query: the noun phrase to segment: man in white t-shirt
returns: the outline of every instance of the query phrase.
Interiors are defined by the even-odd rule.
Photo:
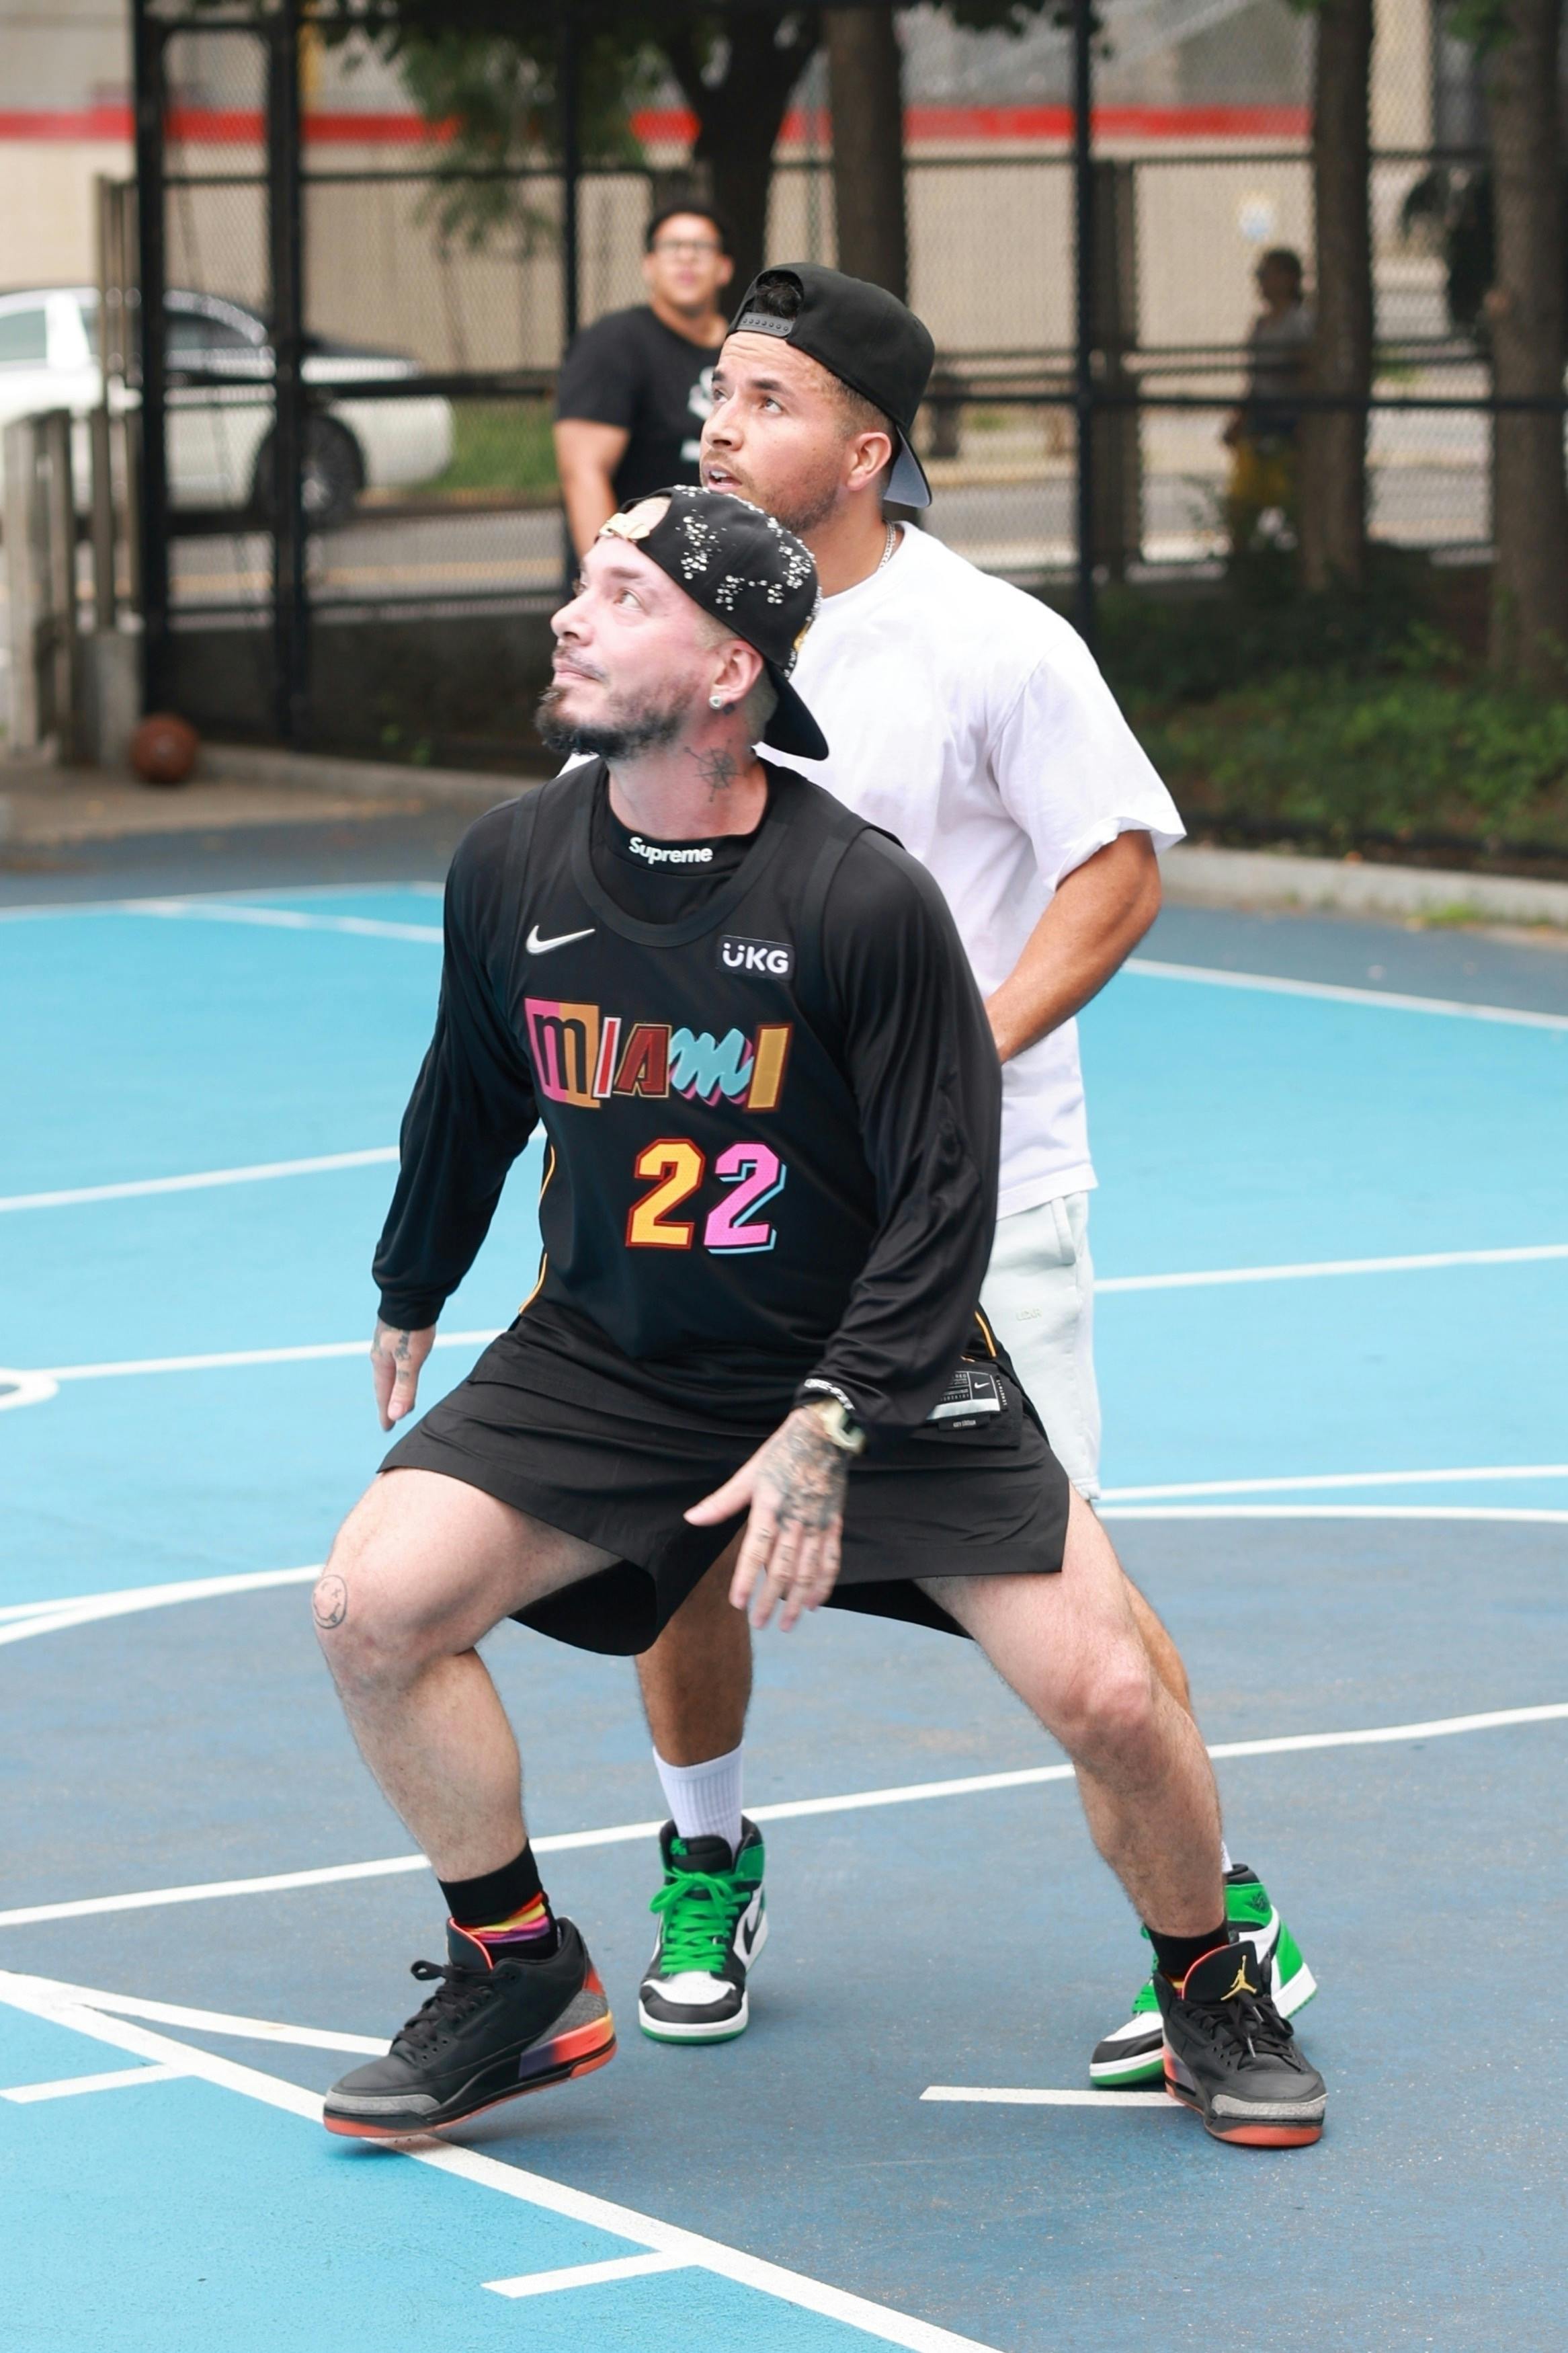
[[[816,559],[824,598],[793,673],[831,745],[827,760],[790,762],[903,842],[942,884],[984,996],[1005,1074],[998,1230],[982,1302],[1073,1482],[1091,1499],[1099,1493],[1100,1413],[1091,1355],[1092,1278],[1087,1231],[1091,1166],[1074,1014],[1111,977],[1159,912],[1158,852],[1182,838],[1181,819],[1078,634],[1048,607],[980,571],[926,533],[883,522],[883,501],[923,507],[931,495],[909,438],[933,355],[928,330],[889,294],[832,270],[805,264],[763,272],[748,291],[717,364],[700,461],[704,486],[751,499],[804,538]],[[760,1833],[741,1815],[742,1745],[751,1672],[749,1626],[729,1605],[722,1562],[637,1664],[672,1827],[665,1833],[659,1941],[641,1991],[640,2023],[663,2041],[723,2040],[747,2024],[746,1971],[763,1938]],[[1284,2015],[1310,1997],[1314,1980],[1255,1873],[1225,1859],[1231,1929],[1253,1937]],[[1162,2079],[1160,2015],[1152,1979],[1091,2058],[1091,2080],[1110,2089]],[[1175,1645],[1144,1598],[1129,1588],[1153,1672],[1190,1709],[1187,1680]]]

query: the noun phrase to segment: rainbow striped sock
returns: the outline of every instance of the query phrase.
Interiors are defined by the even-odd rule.
[[[496,1923],[467,1928],[464,1932],[483,1945],[494,1961],[534,1954],[552,1942],[556,1925],[546,1896],[542,1891],[505,1919]]]

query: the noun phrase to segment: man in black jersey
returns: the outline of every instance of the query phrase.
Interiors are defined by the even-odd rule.
[[[642,1651],[721,1554],[732,1559],[731,1599],[760,1624],[829,1602],[968,1633],[1075,1760],[1093,1835],[1145,1921],[1171,1979],[1224,1966],[1231,2001],[1252,1996],[1246,1949],[1226,1946],[1214,1778],[1196,1730],[1151,1672],[1108,1539],[1067,1480],[975,1304],[994,1225],[1000,1075],[980,999],[939,889],[893,842],[752,744],[820,758],[825,742],[788,678],[817,595],[812,559],[790,533],[741,500],[680,488],[613,518],[587,554],[580,592],[561,614],[545,723],[559,745],[595,756],[469,828],[448,878],[441,1009],[403,1129],[400,1178],[375,1261],[382,1303],[373,1356],[384,1423],[406,1411],[442,1306],[474,1259],[510,1167],[537,1123],[551,1142],[540,1206],[544,1261],[524,1309],[462,1384],[402,1438],[340,1534],[314,1599],[320,1637],[363,1754],[435,1867],[449,1909],[447,1965],[415,1967],[440,1987],[381,2058],[334,2085],[323,2112],[331,2130],[374,2138],[427,2131],[605,2063],[615,2049],[609,2005],[575,1926],[552,1914],[525,1835],[515,1740],[475,1645],[507,1614],[584,1648]],[[1190,2058],[1182,2088],[1222,2137],[1286,2143],[1318,2137],[1325,2094],[1264,2008],[1254,2038],[1211,2059],[1199,1996],[1167,2021]]]

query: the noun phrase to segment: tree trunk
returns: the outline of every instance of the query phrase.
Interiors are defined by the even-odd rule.
[[[828,8],[824,15],[833,128],[832,163],[837,264],[842,270],[886,288],[902,301],[908,300],[908,242],[903,140],[902,54],[891,7]]]
[[[1321,0],[1315,12],[1312,164],[1315,228],[1316,325],[1309,384],[1314,391],[1363,401],[1372,388],[1373,302],[1370,206],[1370,85],[1373,37],[1373,0]],[[1363,585],[1366,566],[1366,410],[1353,406],[1307,411],[1301,426],[1300,544],[1303,578],[1310,588]]]
[[[1488,90],[1495,208],[1496,283],[1488,299],[1495,391],[1501,396],[1561,396],[1565,361],[1564,241],[1558,59],[1563,0],[1504,0],[1507,29],[1490,58]],[[1490,659],[1502,673],[1562,689],[1568,659],[1568,492],[1565,489],[1563,416],[1555,410],[1497,414],[1493,423],[1493,533],[1495,548],[1490,622]]]
[[[691,159],[710,175],[712,199],[729,225],[735,267],[731,299],[738,301],[764,261],[773,151],[793,91],[816,47],[821,31],[816,10],[738,10],[729,20],[728,52],[722,79],[714,84],[703,79],[703,53],[690,28],[682,26],[659,41],[698,123]]]

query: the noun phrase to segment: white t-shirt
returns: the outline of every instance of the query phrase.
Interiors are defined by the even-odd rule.
[[[923,531],[906,530],[893,560],[861,584],[824,600],[792,677],[832,747],[826,762],[766,753],[816,779],[855,811],[893,833],[931,872],[945,893],[984,994],[1006,978],[1060,881],[1123,830],[1147,830],[1161,851],[1182,838],[1184,828],[1171,797],[1130,730],[1084,643],[1066,620],[1022,591],[983,573]],[[1000,1215],[1093,1186],[1076,1025],[1070,1020],[1005,1066]]]

